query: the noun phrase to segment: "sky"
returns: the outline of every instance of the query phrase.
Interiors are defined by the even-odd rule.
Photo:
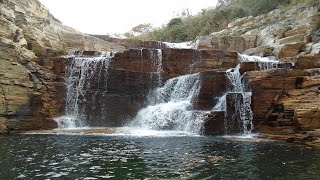
[[[41,3],[47,7],[54,16],[60,20],[63,24],[74,28],[84,33],[93,34],[112,34],[116,33],[121,34],[130,31],[133,26],[145,23],[151,23],[154,27],[158,27],[166,23],[184,9],[189,9],[191,14],[195,14],[206,8],[215,6],[218,0],[160,0],[156,1],[152,0],[92,0],[88,1],[80,0],[40,0]]]

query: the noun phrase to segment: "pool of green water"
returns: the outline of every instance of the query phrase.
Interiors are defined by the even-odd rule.
[[[239,141],[232,138],[192,136],[164,137],[150,137],[87,135],[12,135],[10,136],[0,136],[0,179],[100,179],[320,179],[320,150],[305,146],[280,142],[265,141],[261,142],[246,140]]]

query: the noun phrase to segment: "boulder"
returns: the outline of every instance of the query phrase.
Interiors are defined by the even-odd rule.
[[[11,120],[7,120],[7,130],[10,132],[21,132],[33,130],[49,130],[54,129],[58,127],[56,121],[52,119],[25,119],[21,120],[9,119]]]
[[[295,65],[297,69],[307,69],[316,68],[320,68],[320,54],[316,54],[314,55],[308,54],[310,55],[300,55],[298,56],[296,61],[296,65]]]
[[[293,57],[297,55],[301,52],[302,52],[304,47],[304,43],[302,42],[300,42],[298,43],[284,44],[277,47],[276,52],[276,57],[280,59],[284,58],[288,58]]]
[[[64,51],[70,49],[92,50],[92,49],[100,51],[123,51],[125,47],[80,32],[64,25],[50,13],[46,7],[41,4],[38,0],[23,1],[13,0],[4,0],[1,4],[1,14],[4,14],[0,18],[0,23],[1,25],[0,32],[3,37],[10,39],[14,42],[24,46],[28,44],[29,48],[38,53],[44,53],[48,49],[52,49],[56,51]]]
[[[225,113],[224,111],[211,111],[206,114],[206,118],[205,118],[202,130],[202,133],[205,135],[221,135],[225,134],[225,121],[224,123],[225,115],[224,117]]]
[[[3,117],[0,117],[0,134],[8,133],[7,132],[7,119]]]

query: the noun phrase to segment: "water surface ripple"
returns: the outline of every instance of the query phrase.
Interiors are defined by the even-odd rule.
[[[320,151],[306,147],[279,142],[263,142],[239,141],[218,137],[142,137],[110,136],[69,135],[15,135],[11,136],[0,136],[0,179],[104,179],[142,179],[146,178],[153,179],[283,179],[320,179]]]

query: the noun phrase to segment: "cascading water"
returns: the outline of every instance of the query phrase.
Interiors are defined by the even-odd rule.
[[[233,117],[235,117],[237,122],[239,125],[238,130],[244,134],[250,134],[253,129],[253,113],[251,109],[251,99],[252,93],[249,87],[245,83],[243,77],[240,72],[240,64],[238,64],[236,68],[230,69],[226,71],[226,75],[228,79],[231,86],[227,93],[226,93],[219,98],[217,103],[213,109],[213,111],[227,111],[227,104],[226,100],[228,95],[232,95],[233,94],[232,98],[234,98],[234,104]],[[243,55],[239,54],[238,56],[239,62],[256,62],[259,68],[257,70],[263,71],[264,70],[268,70],[278,68],[279,62],[273,57],[263,57]],[[225,130],[228,135],[228,125],[230,120],[231,119],[227,118],[232,116],[226,114],[225,123]],[[236,94],[241,95],[240,97]]]
[[[150,50],[150,58],[154,67],[156,67],[157,72],[152,74],[155,74],[157,77],[157,86],[160,86],[162,81],[161,73],[162,69],[162,50],[160,49],[156,49],[156,51],[152,50]]]
[[[240,64],[238,64],[236,68],[232,70],[228,70],[226,73],[229,81],[231,85],[231,90],[227,93],[237,93],[241,94],[242,97],[238,98],[240,97],[235,96],[235,107],[234,111],[236,119],[240,125],[239,129],[245,134],[250,134],[253,128],[253,122],[252,124],[253,117],[253,113],[251,109],[251,98],[252,92],[245,85],[242,77],[239,70],[240,70]],[[228,121],[225,122],[225,123],[227,127]]]
[[[278,68],[278,67],[280,63],[276,58],[272,56],[270,57],[266,57],[252,56],[241,54],[239,54],[238,57],[239,61],[242,62],[255,62],[257,63],[259,68],[256,70],[260,71],[269,70]]]
[[[191,42],[187,42],[175,43],[163,42],[167,48],[182,49],[195,49],[195,45],[193,41],[189,41]]]
[[[148,106],[140,110],[134,120],[130,124],[131,127],[138,127],[143,129],[162,130],[171,130],[192,132],[197,133],[200,131],[202,123],[198,122],[200,118],[195,118],[191,111],[187,111],[192,109],[192,100],[197,97],[200,87],[200,74],[192,74],[190,75],[186,75],[170,79],[161,87],[157,88],[149,94],[148,101]]]
[[[83,112],[87,106],[91,105],[90,101],[95,101],[97,98],[91,99],[86,99],[86,93],[92,93],[91,87],[94,86],[98,89],[103,89],[104,93],[108,92],[107,91],[107,79],[108,75],[107,71],[109,66],[110,60],[114,54],[110,52],[103,52],[98,54],[94,57],[88,57],[82,56],[82,52],[75,52],[75,51],[68,54],[67,58],[74,58],[67,67],[66,70],[66,88],[67,92],[66,97],[66,102],[65,113],[66,115],[57,119],[58,124],[58,128],[79,128],[87,126],[86,118]],[[94,77],[99,77],[94,80],[90,80],[94,78]],[[96,93],[94,97],[98,96]],[[97,93],[98,91],[93,92]]]

